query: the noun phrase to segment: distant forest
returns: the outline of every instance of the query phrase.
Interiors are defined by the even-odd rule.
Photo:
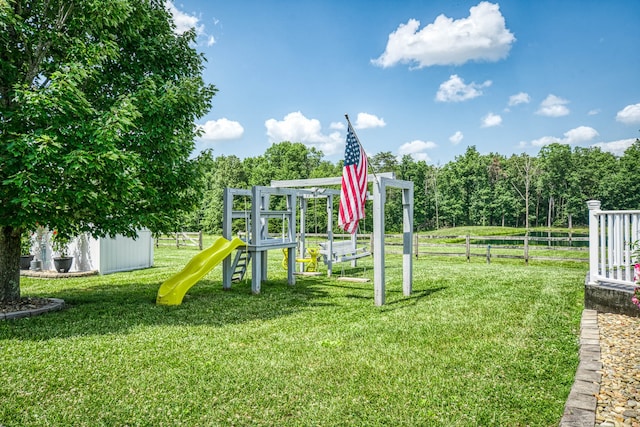
[[[480,154],[474,146],[469,146],[464,153],[445,165],[433,166],[406,155],[399,159],[390,152],[382,152],[369,157],[370,173],[394,172],[397,179],[414,181],[414,224],[417,231],[431,230],[445,227],[475,225],[525,227],[554,226],[571,227],[588,224],[587,200],[600,200],[604,210],[640,209],[640,140],[637,139],[620,157],[595,147],[583,148],[556,143],[543,147],[536,157],[523,154],[507,157],[497,153]],[[222,195],[225,187],[246,188],[256,185],[270,186],[271,180],[284,180],[342,176],[342,161],[332,163],[324,159],[323,153],[301,143],[281,142],[268,148],[262,156],[241,159],[235,156],[214,156],[211,150],[201,153],[198,164],[202,169],[201,182],[194,183],[194,191],[202,191],[202,203],[176,225],[177,229],[202,231],[219,234],[222,229]],[[390,232],[401,231],[402,221],[401,194],[399,190],[389,189],[385,208],[385,229]],[[309,206],[311,218],[306,232],[326,232],[326,209],[323,201],[311,202]],[[367,218],[361,225],[361,231],[372,231],[371,203],[367,203]]]

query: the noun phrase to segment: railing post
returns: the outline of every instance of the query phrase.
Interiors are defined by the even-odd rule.
[[[597,200],[589,200],[587,204],[589,211],[589,284],[593,285],[597,284],[598,270],[599,234],[598,232],[599,226],[599,215],[601,204],[601,202]]]

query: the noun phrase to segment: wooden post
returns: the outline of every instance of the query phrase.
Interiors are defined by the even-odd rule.
[[[180,244],[179,243],[179,233],[177,232],[175,232],[176,244],[176,248],[179,248]]]
[[[403,243],[403,296],[410,296],[412,292],[413,270],[413,259],[411,251],[412,247],[413,221],[414,212],[413,211],[413,186],[412,184],[407,188],[403,188],[403,236],[404,234]]]
[[[528,230],[525,234],[524,241],[524,256],[525,264],[528,265],[529,257],[529,234]]]
[[[373,207],[373,229],[375,245],[373,249],[374,277],[374,304],[381,307],[385,302],[385,255],[384,251],[385,239],[385,227],[384,208],[386,201],[386,189],[385,182],[382,178],[373,183],[374,194]]]
[[[415,237],[415,256],[417,260],[419,256],[419,236],[416,232]]]
[[[467,234],[466,239],[466,254],[467,262],[470,262],[470,236],[471,235]]]
[[[198,235],[199,241],[199,250],[202,250],[203,248],[203,236],[202,231],[199,231],[199,237]]]
[[[490,251],[491,245],[489,245],[491,244],[487,245],[487,251],[486,256],[487,262],[489,265],[491,256]]]

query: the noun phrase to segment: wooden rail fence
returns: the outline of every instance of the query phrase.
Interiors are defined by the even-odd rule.
[[[539,236],[434,236],[415,233],[413,243],[413,251],[416,258],[427,256],[440,256],[463,257],[468,261],[473,257],[484,257],[489,264],[492,258],[521,259],[527,264],[531,260],[588,262],[589,238],[585,237],[568,236],[562,237]],[[394,250],[402,247],[403,236],[399,234],[385,234],[385,243],[387,247],[387,253],[402,254],[402,249]],[[371,253],[375,244],[372,240],[372,234],[358,234],[358,244],[369,244]],[[316,239],[327,239],[327,234],[306,234],[308,246],[313,245]],[[341,235],[335,234],[334,240],[348,239],[350,235]],[[584,253],[584,258],[577,255]]]
[[[552,237],[530,236],[451,236],[445,237],[414,234],[414,256],[417,258],[421,256],[464,256],[468,262],[473,257],[484,257],[489,264],[493,258],[523,259],[526,264],[531,260],[566,261],[588,262],[587,254],[589,250],[588,246],[577,242],[589,242],[589,237]],[[459,243],[437,243],[443,240],[463,241]],[[584,252],[586,256],[582,257],[574,255],[578,252]],[[552,252],[552,256],[538,254],[543,251],[547,253]]]
[[[589,256],[588,237],[513,236],[434,236],[415,233],[413,243],[413,252],[415,257],[437,256],[463,257],[469,262],[473,256],[485,258],[488,264],[493,259],[522,259],[527,265],[530,260],[589,262]],[[179,232],[168,235],[158,236],[155,240],[155,246],[196,247],[202,251],[203,245],[202,232]],[[403,235],[399,234],[385,234],[386,252],[390,254],[402,254]],[[305,233],[307,248],[317,245],[320,240],[324,241],[328,239],[327,234]],[[358,234],[358,246],[369,245],[368,250],[373,253],[374,242],[372,238],[374,234]],[[350,234],[335,234],[334,241],[350,240]],[[584,258],[576,255],[581,253],[585,253]],[[541,251],[546,254],[540,256]]]
[[[160,235],[155,238],[155,247],[166,246],[175,246],[176,248],[185,247],[196,247],[201,251],[203,248],[203,242],[202,232],[178,232],[166,235]]]

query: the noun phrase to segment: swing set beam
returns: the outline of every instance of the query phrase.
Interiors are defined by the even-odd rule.
[[[398,188],[402,190],[403,221],[403,296],[410,296],[412,291],[413,269],[413,222],[414,200],[414,182],[395,179],[395,173],[379,173],[368,177],[368,182],[373,182],[373,238],[375,243],[373,247],[374,267],[374,302],[377,307],[385,304],[385,237],[384,208],[386,200],[386,188]],[[280,188],[290,188],[320,187],[328,185],[340,185],[342,177],[305,179],[282,181],[272,181],[270,186]],[[334,192],[339,195],[339,191],[328,189],[318,190],[317,188],[313,191],[303,190],[306,194],[315,194],[324,191],[328,200],[327,204],[329,245],[332,245],[333,240],[332,221],[332,199]],[[304,228],[301,227],[301,241],[304,242]],[[331,273],[331,260],[328,264],[329,276]],[[301,222],[303,217],[301,212]]]

